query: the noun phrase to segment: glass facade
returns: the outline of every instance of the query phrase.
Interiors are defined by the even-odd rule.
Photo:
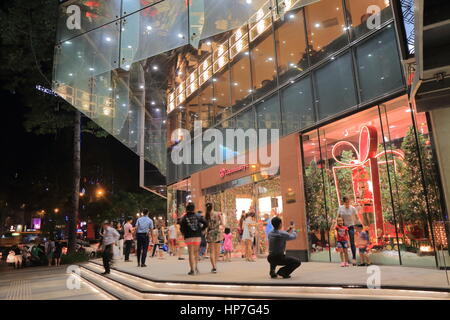
[[[390,0],[226,0],[218,1],[186,0],[118,0],[98,2],[78,0],[69,2],[81,8],[81,28],[68,28],[67,2],[62,5],[55,54],[53,90],[140,156],[157,167],[168,181],[168,212],[181,214],[184,203],[190,199],[190,176],[213,165],[205,163],[173,165],[170,154],[186,139],[185,132],[193,133],[195,120],[202,120],[202,129],[215,128],[223,132],[227,128],[280,129],[280,136],[301,133],[311,260],[316,261],[336,261],[335,240],[332,225],[343,195],[349,196],[358,210],[358,218],[370,234],[374,263],[430,266],[448,258],[448,244],[444,225],[449,222],[443,217],[426,116],[411,110],[405,96],[383,103],[387,99],[405,94],[406,88]],[[215,202],[218,210],[229,210],[229,220],[234,221],[239,206],[249,205],[260,208],[282,210],[280,178],[251,180],[247,177],[236,185],[227,186],[237,194],[249,196],[237,204],[236,194],[222,190],[203,190],[206,199]],[[366,131],[377,137],[373,153],[362,161],[361,138]],[[223,159],[237,155],[235,150],[226,149],[227,141],[223,141]],[[192,143],[191,156],[196,156]]]
[[[400,264],[410,266],[435,266],[438,261],[442,262],[448,254],[448,244],[443,228],[445,220],[436,186],[435,161],[432,154],[429,131],[423,114],[416,114],[410,107],[407,96],[402,96],[302,135],[305,191],[309,233],[310,257],[312,261],[340,261],[336,246],[335,226],[339,206],[343,205],[342,200],[344,196],[349,198],[352,206],[356,209],[359,222],[369,234],[369,249],[371,261],[376,264]],[[354,241],[350,238],[353,254],[358,257],[358,236],[356,232]]]

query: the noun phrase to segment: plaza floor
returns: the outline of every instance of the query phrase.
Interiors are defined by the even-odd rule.
[[[68,275],[66,271],[67,266],[55,267],[35,267],[20,269],[16,270],[9,266],[2,264],[0,267],[0,300],[93,300],[109,300],[108,296],[100,292],[82,280],[79,287],[80,288],[68,289],[67,283]]]
[[[271,279],[268,274],[268,262],[264,259],[259,259],[255,262],[248,262],[236,257],[230,262],[219,262],[217,274],[210,273],[211,265],[208,258],[199,262],[199,268],[200,274],[193,276],[187,275],[189,268],[187,259],[182,261],[174,257],[167,256],[163,259],[155,258],[148,258],[144,268],[136,266],[136,257],[132,256],[133,262],[125,262],[121,260],[115,260],[114,269],[155,281],[165,281],[195,283],[238,284],[279,285],[294,285],[333,286],[366,286],[372,271],[365,267],[348,267],[344,268],[335,263],[310,262],[302,263],[301,267],[294,272],[291,279]],[[381,288],[402,288],[450,291],[450,287],[447,276],[446,271],[433,268],[427,268],[392,266],[380,266]],[[92,261],[101,265],[101,259]]]

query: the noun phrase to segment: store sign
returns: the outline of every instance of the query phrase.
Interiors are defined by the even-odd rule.
[[[220,169],[219,174],[221,178],[223,178],[229,175],[239,172],[244,171],[248,169],[249,165],[247,164],[248,165],[243,165],[236,168],[230,169],[226,169],[224,168]]]

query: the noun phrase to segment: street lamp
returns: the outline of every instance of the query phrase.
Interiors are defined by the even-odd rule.
[[[60,211],[59,208],[55,208],[54,211],[54,213],[58,213]]]
[[[97,188],[96,195],[98,197],[102,197],[104,194],[105,193],[103,189],[99,188],[98,190]]]

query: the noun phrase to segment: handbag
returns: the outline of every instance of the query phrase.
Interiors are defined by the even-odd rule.
[[[15,254],[14,252],[10,252],[7,257],[6,262],[9,263],[14,263],[15,261]]]

